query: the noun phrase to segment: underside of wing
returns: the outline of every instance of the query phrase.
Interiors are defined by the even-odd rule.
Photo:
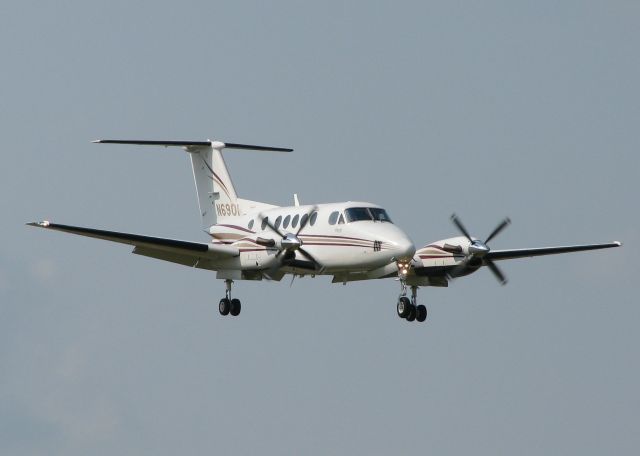
[[[520,258],[567,253],[582,251],[602,249],[617,247],[621,246],[621,242],[616,242],[600,244],[591,244],[567,246],[548,247],[538,248],[513,249],[503,250],[492,250],[488,253],[487,253],[485,258],[495,261]]]
[[[47,221],[28,223],[28,225],[37,227],[126,244],[134,246],[133,253],[140,255],[193,267],[208,269],[215,269],[217,263],[226,259],[238,256],[239,252],[237,248],[231,246],[200,243],[141,235],[51,223]]]

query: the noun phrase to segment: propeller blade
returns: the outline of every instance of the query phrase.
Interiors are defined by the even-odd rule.
[[[304,249],[301,247],[296,250],[315,265],[317,270],[323,270],[323,266],[310,254]]]
[[[305,228],[309,221],[311,214],[317,210],[317,205],[314,205],[306,214],[301,217],[301,222],[299,227],[296,233],[295,234],[296,236]]]
[[[468,232],[455,213],[451,215],[451,220],[454,224],[465,236],[470,242],[474,242]]]
[[[278,234],[281,238],[284,238],[284,235],[273,225],[269,219],[261,214],[259,214],[258,217],[259,218],[261,223],[266,221],[266,226],[267,226],[273,231]]]
[[[508,281],[504,275],[498,267],[492,260],[486,259],[485,262],[486,266],[491,270],[500,283],[500,284],[504,286]]]
[[[487,238],[485,241],[485,245],[486,244],[491,240],[498,234],[508,226],[511,222],[509,218],[505,218],[491,233]]]

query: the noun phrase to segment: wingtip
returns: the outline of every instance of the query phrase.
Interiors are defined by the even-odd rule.
[[[616,246],[620,247],[621,245],[622,247],[623,243],[619,241],[615,241],[612,243],[616,244]]]
[[[49,227],[51,221],[45,220],[42,221],[38,222],[30,222],[25,224],[29,226],[42,227]]]
[[[92,140],[91,143],[102,143],[102,140],[98,139],[96,140]]]

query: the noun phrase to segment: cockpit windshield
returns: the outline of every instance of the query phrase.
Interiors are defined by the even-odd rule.
[[[367,220],[371,221],[373,219],[367,208],[349,208],[345,210],[345,214],[348,222],[351,222]]]
[[[348,223],[359,221],[370,221],[391,222],[391,220],[384,209],[378,208],[370,208],[363,207],[359,208],[349,208],[345,210],[345,215]]]
[[[388,222],[392,223],[392,222],[389,216],[385,210],[380,208],[369,208],[370,211],[373,217],[374,221]]]

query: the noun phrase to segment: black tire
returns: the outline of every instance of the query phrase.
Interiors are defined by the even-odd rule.
[[[234,299],[231,300],[230,305],[230,313],[232,316],[236,316],[240,314],[241,310],[241,304],[240,300],[234,298]]]
[[[419,322],[423,322],[426,320],[427,316],[427,310],[425,306],[423,305],[418,305],[416,309],[416,320]]]
[[[397,305],[397,313],[400,318],[406,318],[409,314],[411,305],[410,301],[406,296],[405,298],[404,296],[399,298]]]
[[[412,305],[410,305],[410,310],[408,315],[406,318],[406,320],[411,322],[415,320],[417,311],[416,310],[416,306]]]
[[[224,298],[220,300],[219,305],[219,311],[221,315],[225,316],[229,314],[231,305],[230,300],[226,298]]]

